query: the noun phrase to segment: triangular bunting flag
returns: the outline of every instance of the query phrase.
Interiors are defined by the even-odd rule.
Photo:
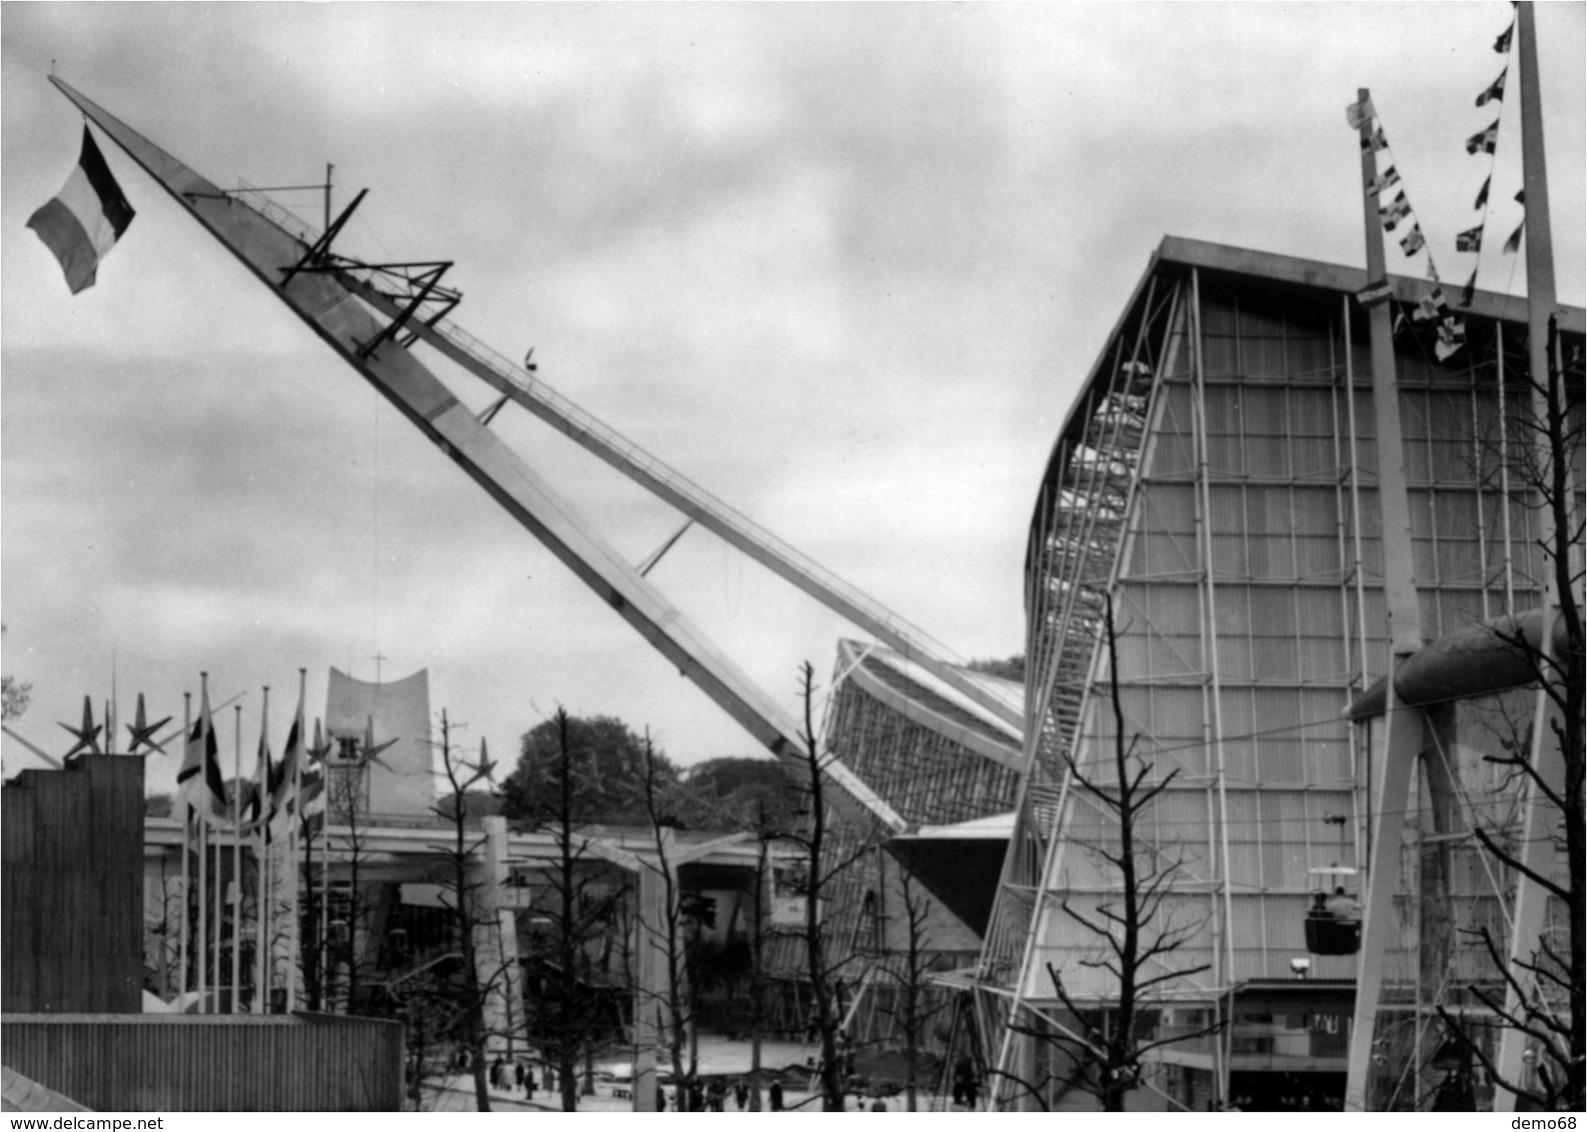
[[[1483,233],[1483,226],[1479,225],[1457,234],[1456,241],[1456,252],[1480,252]]]
[[[1399,221],[1410,215],[1411,210],[1408,200],[1402,193],[1387,205],[1379,208],[1380,217],[1385,231],[1393,232]]]
[[[1502,100],[1507,76],[1507,67],[1489,87],[1476,97],[1475,106],[1481,107],[1492,101]]]
[[[1497,118],[1490,126],[1468,138],[1466,142],[1466,149],[1469,154],[1476,154],[1480,152],[1492,154],[1496,151],[1499,122]]]
[[[1387,170],[1366,184],[1366,194],[1370,196],[1379,195],[1386,189],[1400,182],[1400,178],[1396,168],[1391,165]]]
[[[1478,271],[1474,268],[1470,277],[1462,290],[1460,302],[1462,307],[1470,308],[1474,300]]]
[[[1410,231],[1399,241],[1406,256],[1414,255],[1425,246],[1425,239],[1418,225],[1414,225]]]
[[[1485,208],[1488,200],[1491,178],[1491,174],[1484,181],[1474,204],[1474,209],[1480,211]]]
[[[1524,230],[1525,223],[1524,218],[1511,235],[1506,241],[1503,247],[1503,254],[1514,254],[1519,250]]]

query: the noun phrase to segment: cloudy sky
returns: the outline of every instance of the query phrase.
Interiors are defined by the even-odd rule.
[[[101,145],[139,215],[88,291],[71,297],[51,256],[24,224],[74,167],[81,117],[45,80],[51,70],[219,184],[311,184],[334,162],[337,205],[371,189],[339,247],[372,259],[450,259],[465,300],[454,319],[511,358],[534,345],[541,375],[567,396],[967,657],[1022,651],[1021,563],[1034,487],[1061,418],[1155,245],[1167,233],[1351,265],[1364,263],[1357,147],[1343,108],[1368,86],[1441,271],[1463,280],[1471,261],[1453,250],[1487,166],[1463,141],[1493,118],[1472,104],[1505,63],[1491,48],[1512,8],[1495,4],[773,5],[2,4],[0,572],[5,671],[34,685],[21,734],[59,753],[85,693],[103,703],[115,678],[126,719],[140,690],[157,714],[176,714],[205,669],[218,699],[246,691],[245,747],[257,736],[260,685],[273,686],[271,733],[283,736],[300,666],[310,670],[309,712],[321,712],[329,665],[368,679],[430,669],[433,702],[502,754],[557,705],[648,726],[677,761],[755,752],[754,743],[324,347],[109,142]],[[858,634],[705,533],[691,531],[651,578],[790,711],[800,662],[829,675],[838,636]],[[1584,5],[1542,4],[1542,64],[1560,299],[1583,303]],[[519,409],[497,419],[513,446],[637,562],[672,533],[678,518]],[[1519,138],[1515,98],[1505,103],[1490,231],[1514,227]],[[1484,287],[1522,292],[1525,268],[1495,255],[1483,260]],[[8,736],[5,774],[39,762]],[[174,759],[151,763],[151,789],[174,779]],[[317,218],[317,197],[282,198]]]

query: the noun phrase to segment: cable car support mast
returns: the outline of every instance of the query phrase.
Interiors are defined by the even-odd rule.
[[[788,764],[802,765],[805,747],[799,723],[727,657],[466,406],[407,348],[430,322],[438,321],[459,297],[438,283],[450,263],[363,265],[330,255],[330,241],[357,205],[356,199],[317,241],[306,239],[209,181],[53,75],[50,81],[171,195],[413,424],[655,647],[778,758]],[[898,831],[906,826],[899,814],[840,761],[822,763],[828,779],[838,790],[833,801],[855,817]],[[363,301],[375,279],[399,283],[379,305],[384,318]],[[366,276],[365,284],[349,286],[354,270]]]

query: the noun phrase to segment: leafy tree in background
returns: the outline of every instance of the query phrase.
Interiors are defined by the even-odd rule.
[[[707,760],[688,768],[680,788],[678,807],[680,814],[692,827],[748,829],[786,828],[793,825],[802,799],[801,791],[776,759],[753,757],[723,757]]]
[[[972,670],[1023,684],[1025,679],[1025,656],[1021,653],[1005,659],[985,659],[971,660],[967,665]]]
[[[546,823],[648,825],[650,821],[646,803],[647,761],[645,741],[620,720],[609,716],[574,717],[559,709],[556,715],[523,735],[519,763],[503,784],[504,813],[511,822],[538,826]],[[659,749],[655,753],[654,789],[658,797],[668,798],[677,790],[679,770]]]

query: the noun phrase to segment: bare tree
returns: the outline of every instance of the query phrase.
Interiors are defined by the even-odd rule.
[[[658,1007],[666,1011],[671,1037],[669,1048],[674,1080],[681,1086],[694,1080],[698,1071],[697,1047],[691,1044],[689,1065],[685,1069],[683,1043],[686,1035],[694,1030],[694,998],[688,976],[691,938],[684,920],[684,903],[677,872],[671,859],[672,839],[668,831],[674,820],[662,798],[654,748],[647,728],[643,739],[645,756],[644,802],[652,832],[657,859],[656,880],[661,886],[661,923],[655,924],[640,922],[653,939],[639,945],[657,947],[664,968],[660,1004],[640,1004],[646,1011]]]
[[[459,961],[455,977],[447,989],[456,1010],[460,1045],[468,1051],[478,1112],[491,1112],[486,1059],[486,1000],[503,973],[500,969],[488,970],[478,948],[477,931],[485,919],[480,891],[485,883],[476,878],[486,837],[468,830],[469,808],[467,802],[468,788],[489,774],[488,764],[476,767],[463,761],[452,741],[452,727],[445,710],[441,711],[439,750],[448,794],[435,811],[448,827],[449,841],[438,848],[442,859],[442,904],[450,914]]]
[[[766,969],[766,950],[769,938],[767,929],[770,916],[770,849],[775,837],[766,801],[763,797],[756,802],[757,863],[748,928],[750,959],[749,992],[751,1051],[750,1094],[750,1111],[762,1111],[763,1099],[761,1089],[763,1038],[767,1018],[766,999],[767,984]]]
[[[602,890],[591,877],[600,861],[590,850],[580,827],[592,820],[589,808],[600,796],[575,746],[573,719],[560,706],[551,720],[553,745],[550,758],[540,760],[533,769],[535,781],[526,784],[523,818],[552,836],[555,857],[536,893],[533,915],[546,926],[535,955],[540,987],[531,1004],[531,1038],[539,1043],[556,1073],[563,1111],[576,1111],[582,1059],[587,1078],[602,1025],[601,1000],[594,991],[588,947],[608,930],[623,889]]]
[[[814,673],[808,661],[800,668],[800,691],[804,712],[800,766],[801,786],[806,798],[805,822],[797,829],[780,833],[778,837],[803,849],[807,862],[803,943],[812,1002],[810,1025],[820,1042],[820,1090],[824,1111],[845,1111],[850,1053],[843,1029],[842,979],[855,957],[832,946],[824,923],[826,907],[844,876],[871,848],[876,839],[872,830],[859,831],[856,837],[836,837],[827,799],[825,772],[834,755],[823,750],[814,727]]]
[[[1581,601],[1583,528],[1579,477],[1583,447],[1582,371],[1579,348],[1570,366],[1561,364],[1558,326],[1550,317],[1546,379],[1529,378],[1530,400],[1514,409],[1507,422],[1529,441],[1508,447],[1508,469],[1525,502],[1541,514],[1544,536],[1538,541],[1547,573],[1545,607],[1535,615],[1506,618],[1491,627],[1501,648],[1493,663],[1516,665],[1526,685],[1540,690],[1547,704],[1547,737],[1530,734],[1540,719],[1516,727],[1516,738],[1486,760],[1506,771],[1521,794],[1529,792],[1544,815],[1541,827],[1567,861],[1563,879],[1528,864],[1520,834],[1477,826],[1473,835],[1511,874],[1523,876],[1564,907],[1564,948],[1545,931],[1529,954],[1512,961],[1485,926],[1473,931],[1499,978],[1497,984],[1472,981],[1465,989],[1489,1012],[1499,1028],[1523,1033],[1534,1062],[1529,1080],[1508,1077],[1465,1018],[1439,1005],[1440,1017],[1500,1086],[1529,1104],[1546,1110],[1580,1110],[1587,1106],[1587,817],[1583,805],[1587,782],[1587,738],[1584,734],[1587,683]]]
[[[1144,819],[1178,774],[1177,768],[1153,782],[1153,764],[1136,752],[1139,736],[1129,735],[1119,698],[1117,636],[1111,599],[1102,603],[1104,643],[1107,648],[1113,728],[1112,756],[1105,773],[1088,772],[1072,754],[1066,755],[1068,774],[1077,794],[1108,816],[1107,827],[1118,835],[1087,846],[1111,878],[1109,898],[1093,909],[1081,909],[1066,899],[1059,905],[1068,918],[1098,941],[1094,952],[1077,964],[1090,972],[1105,972],[1114,988],[1105,1002],[1080,1001],[1070,991],[1059,968],[1046,965],[1055,996],[1072,1020],[1072,1027],[1042,1026],[1016,1020],[1010,1024],[1015,1032],[1051,1046],[1057,1065],[1045,1080],[1031,1081],[1005,1076],[1046,1106],[1045,1095],[1054,1084],[1094,1094],[1106,1112],[1124,1112],[1127,1094],[1139,1085],[1144,1057],[1155,1049],[1217,1033],[1223,1025],[1216,1022],[1187,1033],[1154,1034],[1156,993],[1167,984],[1182,981],[1208,969],[1208,964],[1176,966],[1173,956],[1199,931],[1201,923],[1176,921],[1168,908],[1182,865],[1140,837]]]
[[[325,962],[320,990],[328,1009],[338,982],[346,1013],[359,1009],[365,968],[363,931],[369,918],[364,886],[364,868],[367,862],[367,833],[364,823],[364,777],[369,770],[356,738],[343,738],[344,765],[328,769],[327,791],[331,818],[341,818],[339,828],[326,827],[326,858],[320,896],[337,915],[326,923],[318,948]],[[329,879],[329,856],[333,837],[345,870],[345,902],[337,909]]]
[[[917,1112],[922,1053],[922,1040],[932,1019],[942,1006],[935,1000],[930,982],[930,937],[928,929],[929,904],[908,870],[899,871],[902,912],[903,949],[891,954],[889,965],[897,989],[891,1011],[893,1020],[904,1040],[906,1111]]]

